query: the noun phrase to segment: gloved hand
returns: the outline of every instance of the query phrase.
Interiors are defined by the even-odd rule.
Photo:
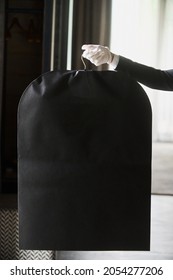
[[[82,55],[85,59],[91,60],[89,61],[97,66],[101,65],[106,63],[112,65],[115,69],[118,63],[119,57],[116,55],[110,52],[109,48],[104,46],[99,45],[87,44],[89,45],[84,45],[82,46],[82,50],[84,50],[84,51]]]

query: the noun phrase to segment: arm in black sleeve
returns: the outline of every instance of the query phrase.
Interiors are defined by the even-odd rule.
[[[169,70],[164,70],[166,71],[156,69],[142,64],[131,61],[131,60],[124,57],[120,56],[119,62],[117,67],[116,70],[124,72],[131,76],[132,78],[145,85],[151,88],[161,90],[169,91],[173,91],[173,69]]]

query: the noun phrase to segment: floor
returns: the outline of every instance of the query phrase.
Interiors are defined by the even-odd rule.
[[[129,259],[162,260],[173,260],[173,144],[167,143],[153,143],[152,178],[152,186],[151,209],[151,251],[147,252],[134,252],[112,251],[87,252],[81,251],[62,251],[56,252],[56,259],[67,259],[72,260],[81,259],[89,259],[87,260],[96,259],[101,259],[108,260],[112,259],[117,260]]]

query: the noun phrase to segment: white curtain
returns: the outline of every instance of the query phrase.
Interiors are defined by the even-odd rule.
[[[173,68],[173,0],[112,0],[112,10],[111,33],[111,40],[110,47],[112,51],[138,62],[161,69],[169,69]],[[153,141],[173,141],[173,92],[163,92],[154,90],[144,87],[151,101],[153,112]]]

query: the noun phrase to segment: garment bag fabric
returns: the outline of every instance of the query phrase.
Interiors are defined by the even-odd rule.
[[[150,204],[151,182],[151,108],[149,100],[143,88],[136,82],[121,72],[109,71],[53,71],[44,74],[32,82],[27,88],[21,98],[18,110],[18,180],[19,202],[19,233],[21,249],[44,250],[150,250]]]

